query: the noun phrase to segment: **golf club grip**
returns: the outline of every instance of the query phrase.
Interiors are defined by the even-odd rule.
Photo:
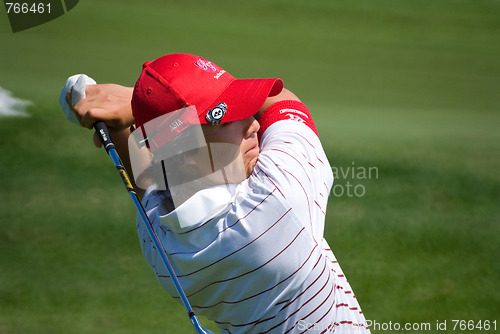
[[[109,133],[109,131],[106,125],[103,121],[97,121],[94,125],[94,129],[95,129],[107,153],[109,154],[109,150],[115,147],[113,142]]]

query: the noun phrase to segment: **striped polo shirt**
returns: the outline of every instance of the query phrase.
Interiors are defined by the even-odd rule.
[[[260,140],[261,151],[252,175],[240,184],[221,185],[200,191],[171,212],[163,212],[161,204],[167,193],[150,188],[143,199],[145,209],[195,312],[214,321],[224,334],[249,333],[360,333],[369,332],[365,319],[352,290],[327,242],[323,237],[326,209],[333,178],[332,171],[317,134],[309,112],[303,104],[297,101],[281,101],[271,106],[258,120],[261,125]],[[137,226],[140,243],[145,257],[164,289],[176,299],[180,300],[142,221],[138,218]]]

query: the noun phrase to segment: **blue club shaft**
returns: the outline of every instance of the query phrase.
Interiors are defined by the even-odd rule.
[[[192,323],[198,334],[213,334],[212,332],[203,328],[198,318],[193,310],[169,260],[155,232],[144,208],[130,181],[130,179],[110,137],[107,127],[104,122],[96,122],[94,127],[100,138],[107,152],[112,159],[115,166],[120,174],[129,194],[132,199],[143,222],[170,276],[180,298],[185,308]]]

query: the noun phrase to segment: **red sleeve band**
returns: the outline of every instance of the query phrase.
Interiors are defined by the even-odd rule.
[[[284,100],[275,103],[265,110],[259,119],[260,129],[258,134],[260,139],[267,128],[277,121],[286,120],[291,120],[303,123],[313,130],[317,136],[317,131],[310,113],[306,106],[302,102],[293,100]]]

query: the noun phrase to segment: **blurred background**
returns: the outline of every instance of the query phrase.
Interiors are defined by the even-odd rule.
[[[0,333],[193,333],[184,309],[163,292],[143,258],[135,231],[135,210],[106,152],[92,147],[92,133],[67,122],[56,100],[67,76],[83,72],[100,82],[133,86],[144,62],[168,53],[183,52],[204,56],[239,78],[278,77],[309,106],[336,177],[328,208],[325,234],[352,285],[367,319],[378,324],[431,324],[430,332],[437,332],[437,324],[447,322],[446,332],[455,332],[453,320],[474,321],[474,332],[495,332],[477,328],[487,320],[500,326],[500,248],[497,240],[500,230],[500,130],[500,2],[495,0],[331,0],[177,1],[85,0],[59,19],[13,34],[3,6],[0,10],[0,193]],[[391,332],[387,326],[372,326],[374,332]],[[13,108],[24,113],[20,117],[6,116]],[[28,102],[15,104],[14,97]],[[203,320],[213,331],[213,324]]]

